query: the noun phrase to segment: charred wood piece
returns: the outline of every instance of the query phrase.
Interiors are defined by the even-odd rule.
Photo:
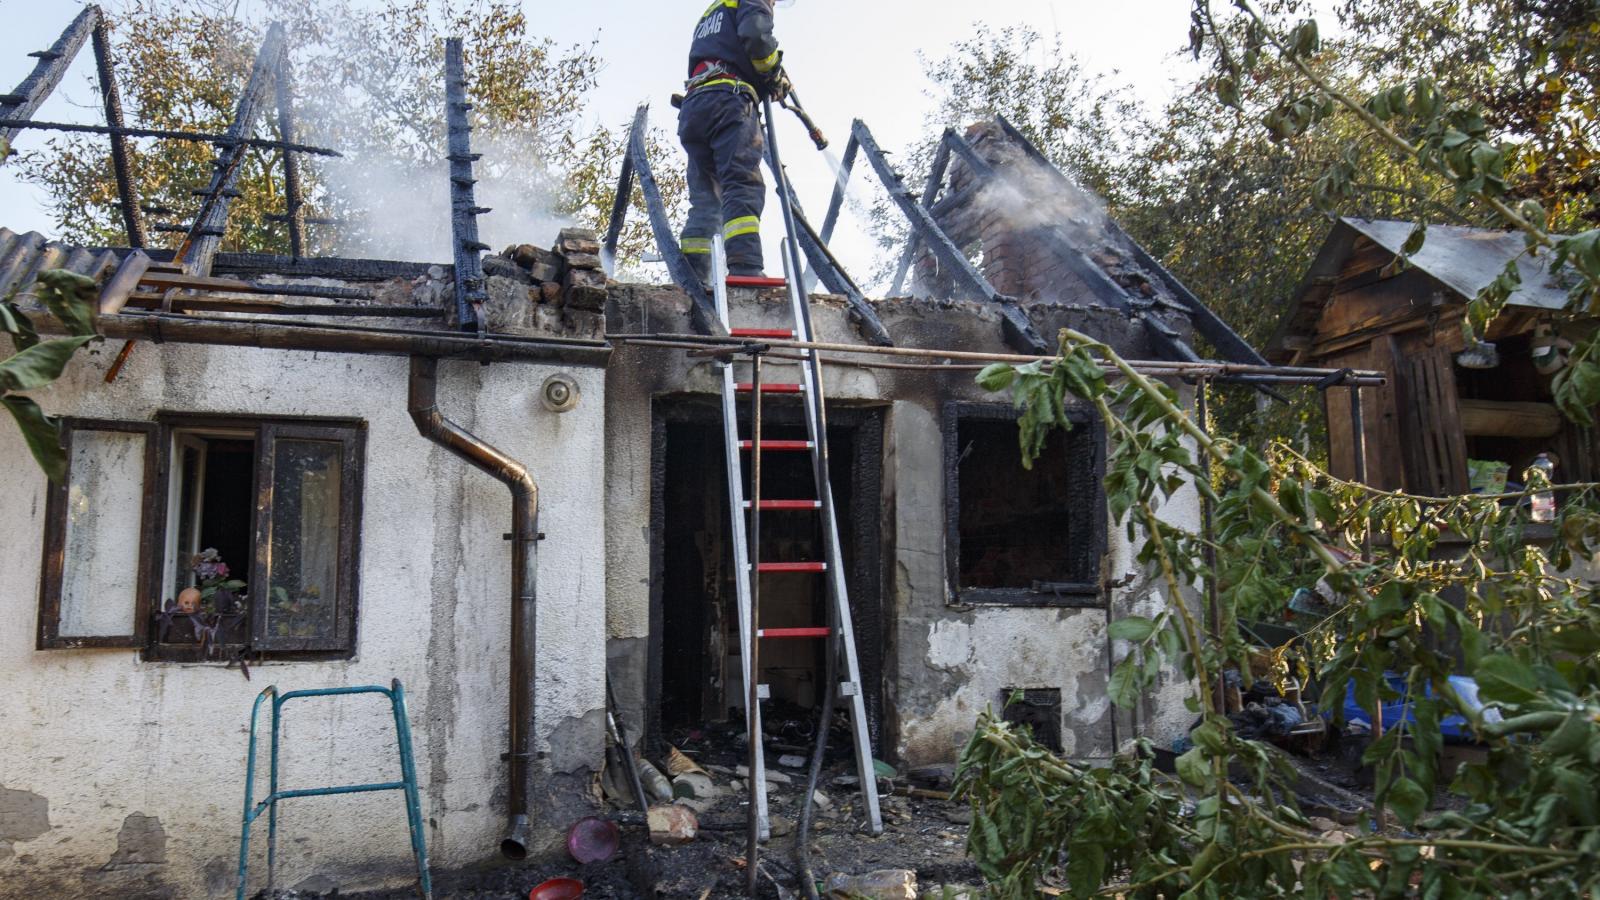
[[[117,185],[119,204],[129,245],[136,248],[145,246],[147,242],[145,229],[131,175],[126,134],[112,133],[110,139],[113,169]],[[110,51],[109,23],[103,15],[94,24],[92,39],[98,81],[107,125],[113,128],[126,128],[119,88],[116,80]]]
[[[1009,344],[1023,353],[1046,354],[1050,349],[1015,299],[999,293],[973,265],[926,210],[911,195],[904,185],[902,177],[893,171],[880,147],[863,121],[857,119],[853,125],[853,135],[861,145],[867,160],[895,204],[908,219],[913,229],[921,234],[941,263],[957,274],[957,283],[971,300],[996,304],[1002,316],[1002,330]]]
[[[264,138],[240,137],[227,134],[121,126],[68,123],[34,120],[23,117],[0,117],[0,133],[9,128],[21,130],[46,130],[70,133],[88,133],[179,140],[214,144],[226,148],[244,146],[331,157],[341,157],[342,153],[325,147]],[[4,96],[0,96],[0,107],[3,107]]]
[[[285,217],[288,228],[292,258],[299,259],[304,255],[303,224],[303,204],[298,156],[292,152],[283,152],[282,158],[285,186]],[[285,141],[294,141],[296,134],[296,126],[293,107],[292,74],[288,57],[285,53],[279,60],[275,81],[275,93],[280,137]]]
[[[630,133],[628,157],[632,162],[632,170],[644,195],[652,232],[663,259],[674,281],[691,299],[691,325],[702,335],[727,336],[715,313],[705,287],[692,270],[677,241],[648,158],[645,139],[648,126],[648,103],[638,107]],[[619,228],[620,217],[613,216],[613,228]],[[625,185],[619,184],[619,196],[627,196],[622,189]]]
[[[11,94],[0,100],[0,119],[9,120],[29,119],[59,84],[74,58],[101,19],[101,10],[96,6],[88,6],[66,27],[50,49],[29,54],[39,60],[34,69]],[[21,129],[13,124],[0,124],[0,148],[9,147]],[[5,156],[0,152],[0,164]]]
[[[239,168],[244,156],[244,145],[237,142],[221,150],[207,196],[184,244],[183,263],[187,270],[201,275],[208,274],[221,242],[220,230],[224,230],[232,204],[227,192],[236,190]],[[267,31],[245,88],[238,102],[235,117],[228,130],[229,137],[242,139],[251,132],[271,81],[285,51],[285,31],[281,23],[274,23]]]
[[[458,37],[446,41],[446,66],[445,70],[448,159],[450,163],[452,244],[453,249],[457,323],[462,330],[476,329],[482,334],[485,324],[481,312],[487,298],[481,253],[489,248],[479,239],[472,162],[479,157],[471,151],[471,126],[466,113],[473,107],[467,101],[462,42]]]

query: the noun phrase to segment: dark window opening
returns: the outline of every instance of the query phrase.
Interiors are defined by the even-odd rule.
[[[948,547],[953,591],[962,603],[1083,606],[1100,604],[1100,566],[1105,547],[1105,519],[1103,487],[1103,431],[1089,415],[1076,416],[1073,429],[1053,431],[1031,468],[1022,466],[1016,411],[1008,406],[953,404],[946,421],[947,459]]]
[[[251,558],[254,484],[255,441],[252,433],[230,435],[180,431],[174,433],[174,504],[169,514],[177,521],[169,545],[164,598],[174,598],[185,588],[198,585],[200,579],[194,572],[196,558],[209,549],[234,579],[246,579]]]
[[[1059,688],[1022,689],[1012,688],[1005,691],[1002,718],[1005,722],[1029,728],[1034,741],[1056,753],[1063,752],[1061,728],[1062,720],[1062,707],[1061,692]]]

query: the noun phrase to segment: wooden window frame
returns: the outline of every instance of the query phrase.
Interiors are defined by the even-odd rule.
[[[269,456],[277,438],[338,442],[342,447],[338,564],[339,606],[335,612],[335,635],[321,643],[297,639],[266,639],[256,633],[264,600],[251,598],[249,656],[277,661],[322,661],[354,658],[358,632],[363,487],[366,473],[366,423],[356,419],[159,412],[151,422],[64,418],[61,438],[70,460],[72,431],[96,430],[145,434],[145,478],[139,541],[140,567],[133,622],[128,636],[63,637],[59,634],[66,532],[67,484],[51,484],[47,492],[45,530],[38,627],[38,649],[139,649],[146,661],[183,662],[219,662],[202,655],[197,645],[156,643],[151,624],[160,607],[164,582],[173,471],[173,441],[179,431],[249,431],[255,435],[254,506],[250,528],[255,556],[249,562],[251,584],[265,584],[269,557],[272,462]]]
[[[1094,494],[1091,502],[1073,504],[1070,530],[1073,535],[1090,535],[1089,544],[1076,550],[1077,566],[1058,582],[1036,582],[1029,588],[963,588],[960,577],[960,528],[959,427],[962,421],[1017,421],[1019,411],[1011,404],[952,400],[944,405],[946,548],[948,595],[955,605],[1102,609],[1107,603],[1101,570],[1108,545],[1107,532],[1108,513],[1104,489],[1106,442],[1104,426],[1092,409],[1078,404],[1066,407],[1067,419],[1072,423],[1074,440],[1081,441],[1089,457],[1081,461],[1082,473],[1074,473],[1073,485],[1081,483]]]
[[[165,504],[153,502],[153,492],[163,481],[160,465],[163,431],[156,423],[67,417],[60,420],[61,443],[70,464],[74,434],[84,430],[144,435],[145,441],[144,480],[139,531],[139,568],[132,623],[127,635],[69,636],[60,635],[62,592],[64,583],[67,517],[71,477],[70,468],[63,482],[49,484],[47,490],[36,648],[40,650],[73,649],[135,649],[145,647],[160,573],[158,548],[163,537]]]

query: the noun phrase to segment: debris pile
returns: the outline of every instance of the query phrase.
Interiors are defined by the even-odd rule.
[[[482,260],[488,297],[484,310],[491,331],[601,338],[605,332],[605,309],[609,284],[600,255],[601,249],[596,233],[587,229],[563,228],[550,250],[530,244],[515,245]]]

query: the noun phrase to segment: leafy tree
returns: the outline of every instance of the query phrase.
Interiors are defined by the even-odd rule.
[[[988,390],[1010,390],[1019,404],[1024,458],[1036,455],[1051,429],[1068,426],[1063,404],[1088,404],[1104,419],[1111,440],[1105,487],[1112,514],[1140,543],[1138,559],[1155,571],[1170,605],[1155,618],[1129,617],[1113,623],[1109,634],[1128,648],[1109,681],[1111,700],[1127,708],[1172,665],[1194,686],[1189,703],[1199,722],[1172,778],[1155,771],[1148,742],[1107,768],[1082,767],[1056,757],[990,714],[981,718],[958,771],[957,789],[974,807],[968,847],[997,897],[1034,897],[1047,874],[1059,872],[1075,897],[1159,898],[1588,896],[1599,881],[1596,791],[1600,784],[1600,616],[1582,566],[1600,550],[1600,484],[1553,487],[1534,479],[1532,491],[1558,490],[1563,499],[1548,550],[1526,542],[1528,493],[1433,499],[1380,491],[1334,478],[1286,447],[1266,455],[1200,430],[1171,387],[1146,376],[1092,337],[1065,329],[1055,365],[990,366],[977,379]],[[1348,684],[1374,723],[1383,721],[1379,706],[1406,697],[1416,721],[1387,723],[1363,755],[1375,770],[1377,812],[1363,818],[1357,835],[1322,833],[1298,805],[1294,771],[1273,747],[1241,737],[1218,707],[1213,688],[1226,668],[1237,667],[1246,678],[1289,675],[1316,674],[1322,709],[1341,708]],[[1308,566],[1348,601],[1275,657],[1271,671],[1256,669],[1236,624],[1240,618],[1281,616]],[[1450,786],[1440,775],[1441,721],[1455,715],[1488,747],[1487,762],[1465,766]],[[1192,484],[1212,499],[1216,531],[1198,534],[1160,516],[1159,509],[1177,490]],[[1460,667],[1451,634],[1477,680],[1482,707],[1460,694],[1450,678]],[[1467,801],[1435,814],[1428,807],[1448,787]],[[1215,587],[1217,614],[1202,615],[1190,600]],[[1228,548],[1217,571],[1204,564],[1206,546]],[[1443,552],[1446,534],[1465,539],[1460,552]],[[1384,809],[1405,829],[1385,827]]]
[[[608,217],[624,135],[606,127],[582,134],[586,98],[603,66],[592,46],[563,47],[533,34],[519,4],[505,0],[415,0],[374,8],[348,0],[264,0],[258,18],[244,18],[225,0],[128,0],[113,17],[116,70],[131,122],[153,128],[225,130],[269,20],[286,24],[300,141],[328,145],[346,155],[343,161],[302,155],[308,217],[335,219],[337,226],[310,226],[310,252],[382,255],[395,233],[384,218],[425,218],[407,226],[446,234],[443,37],[463,36],[469,97],[473,105],[480,192],[494,191],[499,215],[538,224],[534,213],[597,227]],[[22,157],[24,177],[45,186],[63,238],[89,244],[115,244],[124,241],[105,140],[94,136],[66,136]],[[142,202],[167,210],[159,218],[185,225],[201,202],[193,193],[210,178],[214,150],[210,145],[168,141],[139,141],[131,165]],[[287,227],[267,217],[284,212],[281,151],[251,148],[243,163],[224,249],[284,253],[288,248]],[[652,243],[637,219],[624,235],[624,255],[636,255]],[[278,137],[278,120],[269,111],[259,119],[255,136]],[[681,180],[662,179],[673,203],[683,194]],[[554,237],[550,234],[521,236],[536,242]]]
[[[1106,420],[1112,444],[1105,487],[1112,513],[1142,545],[1138,558],[1159,574],[1173,603],[1155,619],[1124,618],[1110,632],[1133,647],[1111,677],[1112,699],[1126,706],[1172,662],[1196,685],[1190,707],[1201,717],[1173,782],[1134,760],[1094,773],[1054,759],[987,716],[966,752],[959,782],[976,813],[969,846],[999,895],[1026,897],[1062,856],[1074,895],[1219,897],[1334,896],[1591,896],[1600,884],[1600,817],[1594,801],[1600,782],[1600,648],[1594,583],[1585,570],[1600,551],[1600,484],[1552,486],[1530,469],[1530,492],[1428,499],[1334,479],[1305,457],[1281,446],[1267,456],[1198,429],[1170,386],[1154,381],[1089,336],[1065,330],[1055,365],[991,366],[978,379],[989,390],[1011,389],[1021,410],[1024,458],[1036,454],[1049,430],[1065,426],[1064,402],[1088,403]],[[1517,194],[1552,182],[1518,178],[1511,163],[1538,148],[1523,136],[1496,134],[1476,102],[1446,96],[1430,76],[1363,86],[1339,82],[1322,67],[1317,25],[1309,18],[1288,29],[1243,0],[1230,20],[1195,0],[1195,47],[1215,64],[1207,84],[1224,106],[1240,111],[1262,65],[1285,66],[1293,90],[1256,121],[1285,141],[1343,124],[1379,144],[1387,161],[1428,182],[1444,182],[1453,209],[1521,231],[1531,252],[1549,252],[1573,280],[1571,314],[1590,315],[1600,297],[1600,229],[1565,237],[1551,233],[1542,201]],[[1340,707],[1347,685],[1374,723],[1382,723],[1381,705],[1405,697],[1416,719],[1378,730],[1362,759],[1373,766],[1379,813],[1349,840],[1318,833],[1296,803],[1290,772],[1266,745],[1241,738],[1216,705],[1212,687],[1226,666],[1255,674],[1236,620],[1284,612],[1303,564],[1313,564],[1346,603],[1294,643],[1302,675],[1316,673],[1323,709]],[[1487,762],[1463,767],[1449,788],[1466,806],[1430,815],[1431,802],[1444,788],[1438,766],[1444,717],[1456,715],[1487,748]],[[1557,384],[1557,399],[1570,416],[1588,422],[1600,394],[1600,353],[1590,338]],[[1189,483],[1211,499],[1215,533],[1196,534],[1157,515],[1159,504]],[[1563,497],[1548,549],[1528,541],[1526,500],[1547,490]],[[1517,283],[1511,270],[1469,305],[1468,327],[1480,333]],[[1351,197],[1358,169],[1337,158],[1318,180],[1317,198],[1329,206]],[[1457,650],[1476,678],[1483,707],[1456,690]],[[1182,600],[1210,588],[1218,595],[1215,613],[1203,617]],[[1227,549],[1216,571],[1202,564],[1207,546]],[[1018,809],[1040,810],[1010,830],[998,826]],[[1382,809],[1392,812],[1407,831],[1385,829]],[[1419,226],[1406,250],[1415,253],[1427,236]],[[1200,797],[1190,814],[1181,805],[1189,788]],[[1281,650],[1273,668],[1286,676],[1289,659]],[[1445,553],[1445,534],[1462,542]]]

